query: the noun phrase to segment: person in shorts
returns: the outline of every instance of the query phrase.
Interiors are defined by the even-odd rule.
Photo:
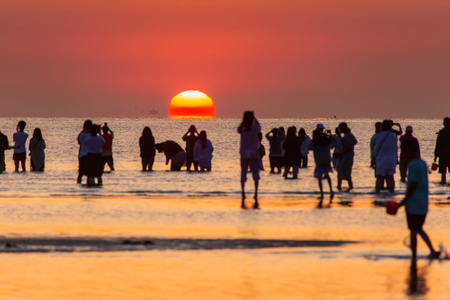
[[[417,257],[417,235],[418,233],[425,242],[430,250],[429,258],[432,259],[439,258],[441,252],[435,251],[427,234],[422,228],[428,212],[428,169],[426,163],[420,159],[417,146],[415,142],[411,140],[407,140],[402,143],[401,147],[406,159],[410,160],[408,165],[407,188],[404,199],[400,203],[398,207],[405,206],[408,227],[410,231],[410,242],[413,262]]]

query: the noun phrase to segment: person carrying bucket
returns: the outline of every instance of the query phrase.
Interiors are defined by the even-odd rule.
[[[411,161],[408,165],[408,175],[407,180],[408,185],[404,199],[399,204],[398,208],[404,205],[407,217],[407,222],[410,233],[410,242],[413,261],[416,261],[417,255],[417,235],[418,233],[430,249],[430,253],[428,258],[433,259],[439,258],[441,251],[435,251],[427,234],[422,227],[425,221],[426,216],[428,212],[428,171],[426,163],[422,160],[420,158],[417,146],[415,142],[411,140],[407,140],[402,143],[401,148],[406,158]]]

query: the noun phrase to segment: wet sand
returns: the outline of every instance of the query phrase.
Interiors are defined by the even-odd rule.
[[[384,208],[376,205],[373,197],[342,197],[338,194],[331,205],[325,199],[323,208],[317,208],[318,200],[312,196],[290,197],[283,199],[261,199],[261,210],[239,210],[239,199],[222,197],[184,198],[128,198],[124,197],[40,198],[0,198],[0,266],[3,271],[0,287],[4,299],[246,299],[412,299],[449,299],[450,265],[448,259],[430,261],[426,257],[428,252],[423,242],[419,240],[419,259],[416,267],[411,270],[410,251],[407,246],[408,233],[403,211],[394,217],[386,215]],[[450,238],[448,234],[449,206],[433,201],[425,227],[436,247],[441,243],[450,246]]]

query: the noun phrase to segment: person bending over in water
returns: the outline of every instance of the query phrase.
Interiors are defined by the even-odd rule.
[[[260,178],[259,172],[260,166],[260,156],[259,152],[260,144],[258,134],[261,130],[261,126],[255,117],[253,111],[245,111],[244,114],[242,123],[238,126],[237,130],[240,135],[240,152],[241,174],[241,189],[242,195],[241,208],[246,208],[245,203],[245,183],[247,179],[247,172],[250,165],[255,187],[254,199],[255,201],[253,206],[254,210],[259,208],[258,197],[257,198],[259,180]]]
[[[434,259],[439,257],[441,252],[435,251],[427,234],[422,227],[425,221],[426,216],[428,212],[428,169],[426,164],[422,159],[421,161],[416,143],[412,140],[407,140],[402,143],[401,147],[406,159],[410,160],[408,165],[407,186],[405,197],[400,203],[398,207],[405,206],[408,227],[410,231],[410,242],[412,254],[412,260],[415,261],[417,257],[417,235],[418,233],[425,242],[430,250],[429,258]]]
[[[170,170],[173,171],[180,171],[182,166],[185,164],[186,160],[186,153],[182,148],[180,145],[173,141],[169,140],[166,141],[161,143],[159,143],[155,145],[156,151],[157,149],[159,153],[164,153],[166,157],[166,166],[171,160],[171,165]]]

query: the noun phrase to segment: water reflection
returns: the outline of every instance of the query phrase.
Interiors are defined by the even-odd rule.
[[[411,259],[410,270],[408,280],[408,286],[407,295],[414,296],[421,295],[425,295],[428,293],[429,289],[427,282],[427,278],[428,265],[419,269],[418,269],[417,265],[417,261],[415,259]]]

